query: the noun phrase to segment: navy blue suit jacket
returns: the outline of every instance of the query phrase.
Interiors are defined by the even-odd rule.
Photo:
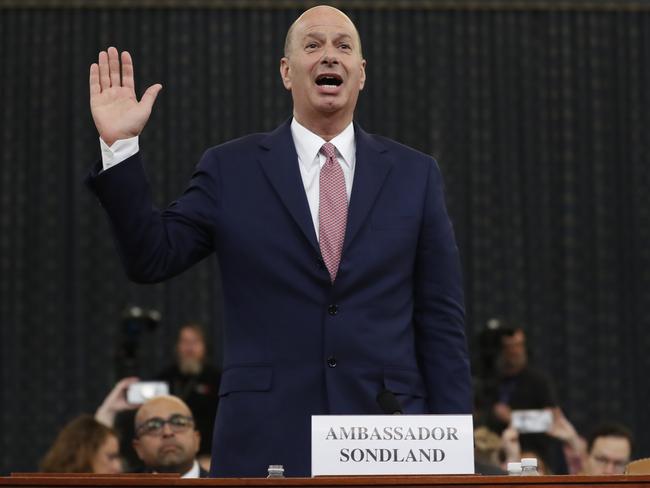
[[[212,476],[265,476],[268,464],[283,464],[287,476],[310,475],[310,414],[382,414],[375,398],[385,387],[395,394],[405,413],[471,413],[471,384],[464,326],[464,311],[459,258],[452,227],[446,211],[440,171],[432,158],[390,140],[368,134],[355,125],[356,163],[344,247],[337,278],[333,286],[322,262],[288,121],[271,133],[250,135],[207,150],[184,194],[164,211],[154,208],[139,154],[102,173],[97,166],[86,180],[107,211],[118,243],[119,251],[130,278],[139,282],[157,282],[176,275],[215,250],[219,259],[224,293],[224,364],[212,450]]]

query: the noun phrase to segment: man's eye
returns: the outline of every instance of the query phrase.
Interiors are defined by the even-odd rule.
[[[162,427],[163,423],[162,420],[152,419],[144,424],[143,427],[143,431],[151,431],[156,430]]]
[[[306,48],[309,49],[314,49],[318,47],[316,43],[310,43],[306,45]]]
[[[340,48],[346,50],[350,50],[351,48],[352,47],[348,44],[342,44],[341,43]]]

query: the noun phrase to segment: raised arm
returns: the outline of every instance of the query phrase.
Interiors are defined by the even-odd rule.
[[[106,397],[95,413],[95,419],[100,422],[110,427],[114,427],[115,416],[122,411],[138,408],[139,404],[130,404],[127,400],[126,394],[128,387],[140,379],[136,377],[126,377],[115,384],[113,388]]]
[[[214,251],[214,227],[218,192],[217,187],[218,169],[215,158],[206,152],[203,165],[198,168],[184,194],[163,211],[156,208],[152,198],[151,189],[139,154],[133,152],[126,158],[111,165],[111,171],[102,171],[104,161],[95,163],[86,179],[86,183],[100,201],[108,215],[123,263],[130,279],[142,283],[158,282],[176,275]],[[110,146],[114,146],[115,141],[128,139],[139,135],[148,121],[154,102],[162,86],[156,83],[146,90],[140,101],[136,99],[131,55],[126,51],[119,54],[114,46],[105,51],[100,52],[98,62],[90,67],[90,104],[93,118],[101,139]]]
[[[99,134],[103,141],[110,146],[118,139],[126,139],[139,135],[148,121],[154,103],[162,85],[156,83],[147,89],[138,103],[135,92],[133,61],[128,51],[123,51],[120,55],[115,47],[109,47],[107,51],[100,51],[98,58],[98,63],[93,63],[90,68],[89,84],[90,88],[90,104],[92,116]]]

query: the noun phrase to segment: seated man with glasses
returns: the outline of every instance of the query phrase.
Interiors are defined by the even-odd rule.
[[[584,463],[583,470],[583,474],[592,475],[600,475],[623,474],[631,456],[633,440],[631,432],[626,428],[619,424],[611,423],[613,424],[603,424],[594,430],[588,439],[587,456]]]
[[[138,410],[135,417],[135,436],[133,440],[133,446],[138,456],[144,464],[146,470],[156,473],[179,473],[184,478],[192,478],[207,477],[207,472],[201,469],[196,458],[200,443],[200,433],[196,429],[194,420],[190,409],[180,398],[172,396],[160,396],[151,399],[144,403]]]

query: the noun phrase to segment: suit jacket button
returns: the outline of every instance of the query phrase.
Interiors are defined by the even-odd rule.
[[[336,315],[337,314],[339,310],[338,305],[333,304],[328,306],[328,314],[332,316]]]
[[[332,356],[327,359],[327,365],[331,368],[335,368],[337,365],[337,361],[335,357]]]

